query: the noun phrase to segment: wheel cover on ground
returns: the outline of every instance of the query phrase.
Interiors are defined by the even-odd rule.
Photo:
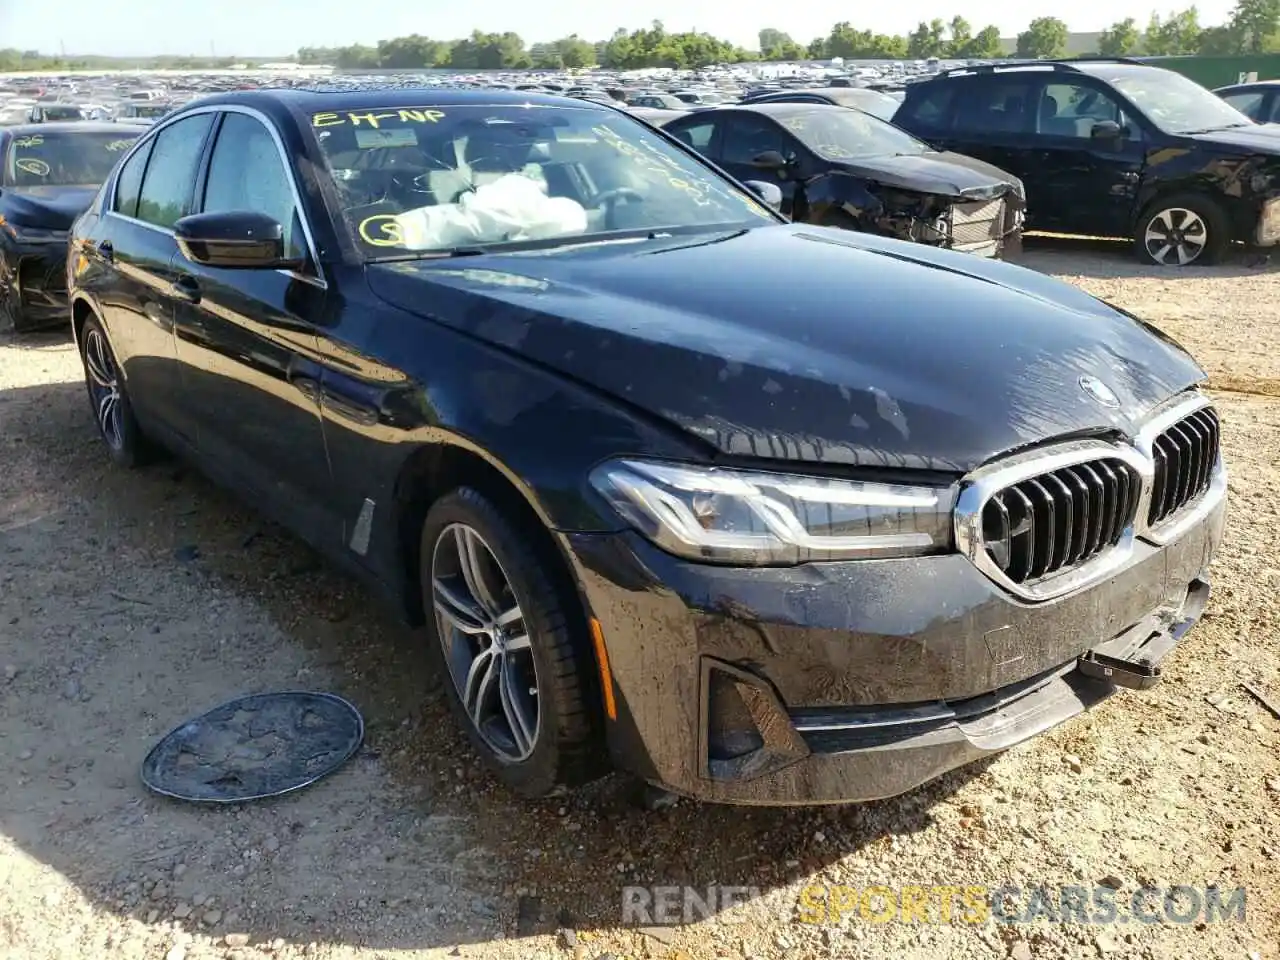
[[[1203,218],[1195,212],[1186,208],[1174,207],[1162,210],[1149,219],[1144,232],[1143,243],[1148,254],[1154,262],[1163,265],[1186,265],[1198,259],[1203,252],[1209,239],[1207,227]]]
[[[104,335],[97,328],[90,328],[86,334],[84,350],[84,364],[96,420],[106,442],[114,449],[122,449],[124,438],[118,371]]]
[[[525,760],[534,752],[540,730],[541,712],[536,664],[525,617],[506,574],[491,548],[474,528],[462,523],[448,525],[436,539],[431,560],[432,605],[447,668],[464,711],[485,743],[503,761],[516,763]]]

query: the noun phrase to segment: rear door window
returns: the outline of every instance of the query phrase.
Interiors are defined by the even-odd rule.
[[[994,76],[982,78],[981,82],[965,84],[964,96],[957,101],[955,129],[967,133],[1019,133],[1031,131],[1033,84],[1027,76]]]
[[[130,218],[136,218],[139,198],[146,165],[155,141],[150,139],[138,149],[123,166],[118,176],[113,211]]]
[[[179,219],[191,212],[191,202],[198,164],[214,117],[214,113],[203,113],[182,119],[160,131],[155,139],[139,198],[137,219],[168,229]]]

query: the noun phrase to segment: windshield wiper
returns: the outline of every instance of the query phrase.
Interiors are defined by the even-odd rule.
[[[1243,123],[1236,123],[1185,131],[1181,131],[1181,135],[1193,135],[1217,132],[1225,130],[1246,128],[1256,125],[1251,122],[1245,122]]]

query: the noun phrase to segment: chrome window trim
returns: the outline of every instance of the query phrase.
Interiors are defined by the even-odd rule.
[[[284,166],[310,258],[318,271],[323,271],[310,225],[307,218],[293,168],[279,132],[266,114],[254,108],[236,104],[210,104],[190,109],[174,116],[163,118],[133,145],[116,169],[121,171],[145,142],[154,140],[167,127],[190,117],[207,113],[238,113],[254,118],[267,129],[276,147],[278,155]],[[107,207],[103,215],[148,228],[171,237],[175,236],[173,230],[115,211],[118,175],[112,181]],[[325,289],[329,288],[324,276],[306,274],[295,270],[279,269],[274,272]],[[145,174],[140,188],[145,185]],[[213,148],[218,143],[215,137]]]
[[[1226,493],[1227,477],[1221,451],[1212,471],[1209,489],[1202,496],[1153,527],[1147,524],[1155,474],[1154,443],[1163,431],[1195,411],[1211,406],[1210,398],[1198,392],[1176,395],[1155,408],[1130,442],[1094,440],[1070,441],[1008,457],[977,468],[962,480],[954,514],[954,531],[957,549],[994,583],[1022,600],[1037,602],[1064,596],[1105,579],[1130,562],[1138,539],[1160,547],[1175,540],[1220,505]],[[992,495],[1017,483],[1057,469],[1102,458],[1119,459],[1132,467],[1140,478],[1136,513],[1122,533],[1118,544],[1085,563],[1027,585],[1012,582],[987,554],[982,533],[982,510]]]

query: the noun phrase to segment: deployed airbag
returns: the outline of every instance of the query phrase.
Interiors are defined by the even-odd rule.
[[[543,186],[527,176],[507,174],[463,194],[453,203],[421,207],[396,215],[395,219],[404,248],[415,250],[446,249],[476,243],[495,243],[578,235],[586,232],[588,225],[587,211],[582,205],[569,198],[548,196]]]

